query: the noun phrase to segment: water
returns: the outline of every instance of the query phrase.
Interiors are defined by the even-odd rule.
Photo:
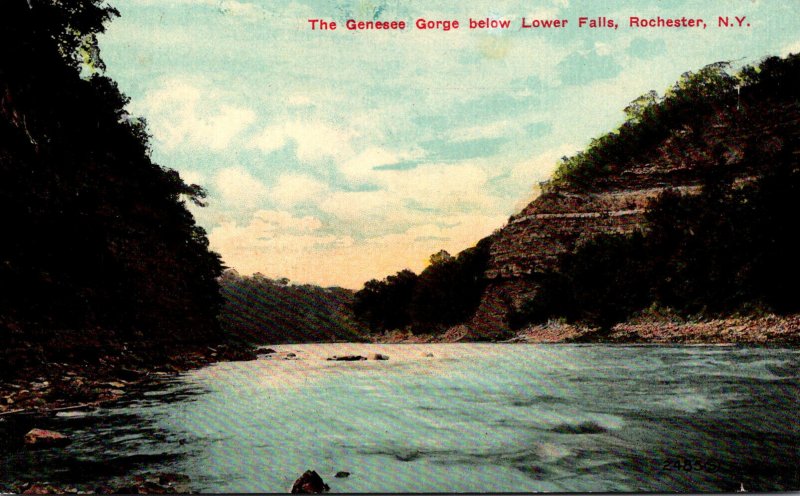
[[[489,344],[392,345],[276,345],[278,351],[295,351],[300,360],[261,359],[257,361],[217,364],[185,375],[136,399],[87,414],[73,414],[52,419],[46,426],[74,436],[75,442],[66,449],[7,453],[0,467],[0,480],[37,478],[55,481],[100,481],[146,473],[178,472],[191,476],[193,490],[223,492],[285,492],[305,469],[317,470],[334,492],[673,491],[734,491],[742,484],[751,491],[800,489],[800,349],[709,347],[647,347],[592,345],[511,345]],[[389,361],[327,362],[327,356],[379,352],[391,356]],[[352,472],[350,478],[333,478],[337,471]]]

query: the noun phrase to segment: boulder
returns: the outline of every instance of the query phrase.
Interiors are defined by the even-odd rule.
[[[317,494],[329,491],[329,487],[315,471],[308,470],[295,481],[291,489],[291,493],[296,494]]]
[[[358,361],[367,360],[367,358],[363,356],[357,355],[345,355],[341,356],[333,356],[328,358],[327,360],[338,361]]]
[[[262,349],[258,349],[257,351],[262,354],[273,354],[277,351],[271,348],[260,348]]]
[[[368,359],[373,360],[388,360],[390,356],[379,353],[371,353],[368,355]]]
[[[340,471],[335,474],[336,479],[337,478],[345,478],[350,476],[350,473],[346,471]]]
[[[424,353],[423,356],[429,358],[435,357],[434,356],[434,354],[429,352],[430,353]]]
[[[25,435],[24,440],[25,444],[31,447],[56,447],[65,446],[71,443],[71,438],[57,432],[35,428],[32,429]]]

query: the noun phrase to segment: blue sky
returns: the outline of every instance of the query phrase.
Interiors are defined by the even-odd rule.
[[[357,288],[368,279],[381,278],[404,268],[420,271],[431,254],[443,248],[455,254],[495,230],[536,195],[535,185],[550,175],[559,157],[584,149],[589,140],[620,125],[626,104],[652,88],[661,93],[685,72],[719,60],[754,63],[766,55],[800,51],[800,25],[797,21],[798,0],[611,1],[565,0],[438,2],[387,0],[275,0],[117,0],[111,2],[121,13],[100,40],[108,74],[132,100],[129,111],[148,120],[154,160],[209,190],[209,207],[191,209],[227,265],[244,274],[258,272],[295,281]],[[458,19],[463,28],[447,32],[410,29],[400,32],[312,31],[307,19],[405,20],[410,24],[419,19]],[[704,17],[709,29],[628,29],[626,19],[630,17]],[[511,19],[512,30],[464,30],[469,17]],[[568,28],[519,30],[521,18],[568,18]],[[578,16],[607,16],[624,24],[618,29],[577,29]],[[749,29],[716,29],[717,16],[748,16]]]

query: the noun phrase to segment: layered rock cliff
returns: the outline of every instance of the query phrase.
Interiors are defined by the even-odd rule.
[[[589,180],[549,182],[542,185],[542,194],[509,220],[503,228],[491,236],[490,260],[485,275],[488,282],[479,306],[469,325],[473,339],[498,338],[508,332],[508,314],[527,300],[536,297],[537,280],[543,272],[557,267],[560,257],[599,233],[628,233],[643,229],[645,208],[649,202],[667,189],[675,189],[688,194],[699,192],[704,179],[711,170],[722,170],[736,182],[747,182],[758,176],[770,163],[751,158],[770,155],[787,147],[794,147],[800,134],[800,105],[796,95],[766,96],[764,92],[740,93],[737,87],[735,96],[703,110],[703,114],[668,130],[652,145],[636,151],[624,160],[602,164],[602,171]],[[782,86],[799,83],[790,75]],[[792,153],[800,153],[795,147]]]

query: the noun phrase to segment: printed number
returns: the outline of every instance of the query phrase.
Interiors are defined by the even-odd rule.
[[[692,459],[680,457],[681,458],[669,459],[664,461],[662,467],[663,471],[685,471],[687,472],[694,471],[717,472],[720,468],[719,461],[711,459],[705,460]]]

